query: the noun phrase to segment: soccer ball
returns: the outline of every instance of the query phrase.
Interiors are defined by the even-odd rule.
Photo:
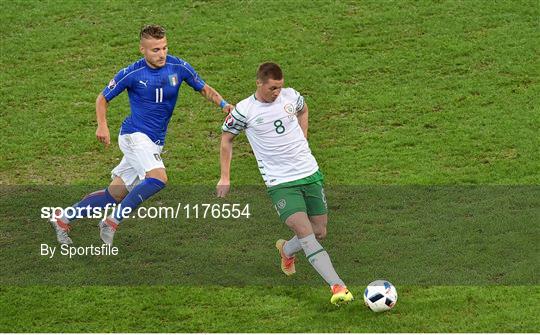
[[[396,289],[389,281],[383,280],[377,280],[370,283],[365,290],[364,295],[364,302],[372,311],[377,312],[381,312],[386,311],[391,309],[395,306],[398,297]]]

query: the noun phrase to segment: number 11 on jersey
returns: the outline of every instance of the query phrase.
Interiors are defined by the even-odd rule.
[[[163,88],[157,88],[155,89],[156,95],[156,101],[154,102],[158,103],[162,103],[163,101]]]

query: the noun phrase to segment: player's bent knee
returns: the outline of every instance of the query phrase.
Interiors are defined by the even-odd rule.
[[[111,195],[117,203],[119,203],[125,198],[126,194],[111,194]]]
[[[168,182],[168,179],[165,169],[156,169],[147,172],[146,175],[147,178],[154,178],[159,180],[165,184]]]
[[[128,193],[127,190],[123,190],[125,189],[125,187],[123,188],[119,186],[109,186],[108,189],[109,193],[116,202],[119,203],[123,200]]]
[[[296,212],[287,218],[285,222],[288,227],[292,229],[299,238],[304,237],[308,235],[313,233],[312,227],[305,213],[301,212]]]
[[[164,183],[165,184],[167,184],[168,180],[168,178],[166,174],[163,174],[163,175],[157,178],[158,179]]]
[[[116,177],[111,183],[108,187],[107,189],[112,198],[118,203],[120,203],[126,196],[129,192],[123,182],[119,177]]]

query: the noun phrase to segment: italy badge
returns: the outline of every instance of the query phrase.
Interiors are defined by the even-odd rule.
[[[178,78],[176,73],[175,73],[173,74],[172,74],[168,76],[170,85],[173,86],[173,87],[178,85]]]

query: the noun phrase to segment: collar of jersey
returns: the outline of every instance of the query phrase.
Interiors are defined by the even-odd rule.
[[[273,104],[277,102],[281,95],[281,92],[280,95],[272,102],[265,102],[259,101],[256,97],[255,93],[251,96],[253,96],[253,98],[257,103],[265,105],[269,105]]]

